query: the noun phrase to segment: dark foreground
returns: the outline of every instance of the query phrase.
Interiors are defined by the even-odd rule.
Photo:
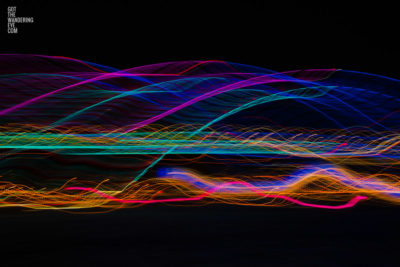
[[[1,255],[2,266],[49,264],[55,266],[96,266],[100,265],[121,266],[312,266],[396,266],[398,262],[398,240],[400,236],[400,208],[392,207],[369,207],[363,206],[341,211],[333,211],[302,208],[278,208],[219,206],[185,207],[150,206],[133,209],[121,210],[104,214],[67,214],[59,212],[35,212],[16,210],[1,210],[0,219],[2,248]]]

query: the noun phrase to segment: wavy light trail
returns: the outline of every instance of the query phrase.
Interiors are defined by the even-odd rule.
[[[110,200],[119,202],[124,203],[140,203],[147,204],[156,203],[173,202],[192,201],[201,200],[213,193],[226,186],[238,184],[243,185],[252,191],[261,196],[267,198],[276,198],[283,199],[301,206],[314,207],[312,208],[335,209],[341,209],[353,207],[355,205],[361,200],[367,199],[367,196],[356,196],[346,203],[338,206],[322,205],[307,203],[303,202],[287,196],[277,195],[265,194],[249,183],[235,181],[233,182],[228,182],[214,188],[196,197],[186,198],[173,198],[169,199],[147,200],[135,200],[119,199],[104,193],[98,190],[93,188],[81,187],[68,187],[64,190],[76,190],[92,192]]]
[[[339,209],[352,207],[362,200],[395,205],[400,204],[400,130],[398,126],[400,101],[400,83],[397,79],[366,73],[336,69],[315,69],[278,72],[253,66],[214,60],[171,62],[148,65],[123,70],[67,57],[10,54],[0,56],[0,88],[3,97],[0,102],[0,207],[16,206],[37,209],[78,209],[97,208],[112,209],[156,203],[168,203],[178,205],[201,205],[213,203],[266,206],[286,206],[292,204],[316,208]]]

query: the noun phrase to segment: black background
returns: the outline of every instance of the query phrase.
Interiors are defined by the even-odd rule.
[[[264,1],[190,1],[181,2],[163,1],[73,1],[69,0],[49,1],[9,1],[1,1],[0,20],[0,53],[26,53],[67,56],[120,68],[125,68],[166,61],[201,59],[215,59],[254,65],[275,70],[285,70],[309,68],[343,68],[380,74],[399,78],[398,67],[400,48],[398,37],[398,16],[396,7],[375,3],[339,5],[331,1],[310,2]],[[85,265],[160,266],[194,265],[263,266],[394,266],[398,265],[398,240],[400,236],[400,210],[396,207],[384,207],[364,204],[348,210],[332,211],[298,208],[266,208],[213,205],[204,207],[187,207],[151,206],[102,214],[67,214],[59,212],[34,212],[16,209],[1,209],[0,213],[1,263],[13,264]],[[17,6],[17,16],[34,16],[34,24],[18,25],[18,35],[8,35],[6,27],[7,6]]]

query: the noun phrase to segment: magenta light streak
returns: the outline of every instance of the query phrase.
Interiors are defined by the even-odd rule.
[[[268,198],[276,198],[283,199],[296,204],[303,206],[311,207],[315,208],[332,209],[340,209],[349,208],[354,206],[361,200],[367,199],[367,196],[356,196],[346,203],[341,205],[336,206],[326,205],[313,204],[304,202],[290,197],[280,195],[270,194],[266,194],[264,193],[256,187],[248,183],[240,181],[234,181],[230,182],[227,182],[220,185],[216,186],[210,190],[196,197],[186,198],[159,199],[157,200],[128,200],[116,198],[101,191],[94,188],[84,187],[68,187],[64,190],[75,190],[86,191],[91,192],[110,200],[119,202],[124,203],[137,203],[148,204],[155,203],[172,202],[193,201],[200,200],[217,191],[222,188],[235,184],[244,185],[248,189],[263,197]]]
[[[241,87],[251,86],[253,85],[269,83],[276,82],[283,82],[287,80],[270,78],[268,81],[264,80],[255,82],[248,82],[251,80],[263,78],[267,78],[264,76],[259,77],[254,77],[247,80],[241,81],[219,88],[194,98],[171,109],[165,112],[136,124],[131,128],[123,132],[126,133],[133,131],[151,123],[163,118],[175,112],[184,108],[200,101],[211,97],[228,91],[237,89]]]

